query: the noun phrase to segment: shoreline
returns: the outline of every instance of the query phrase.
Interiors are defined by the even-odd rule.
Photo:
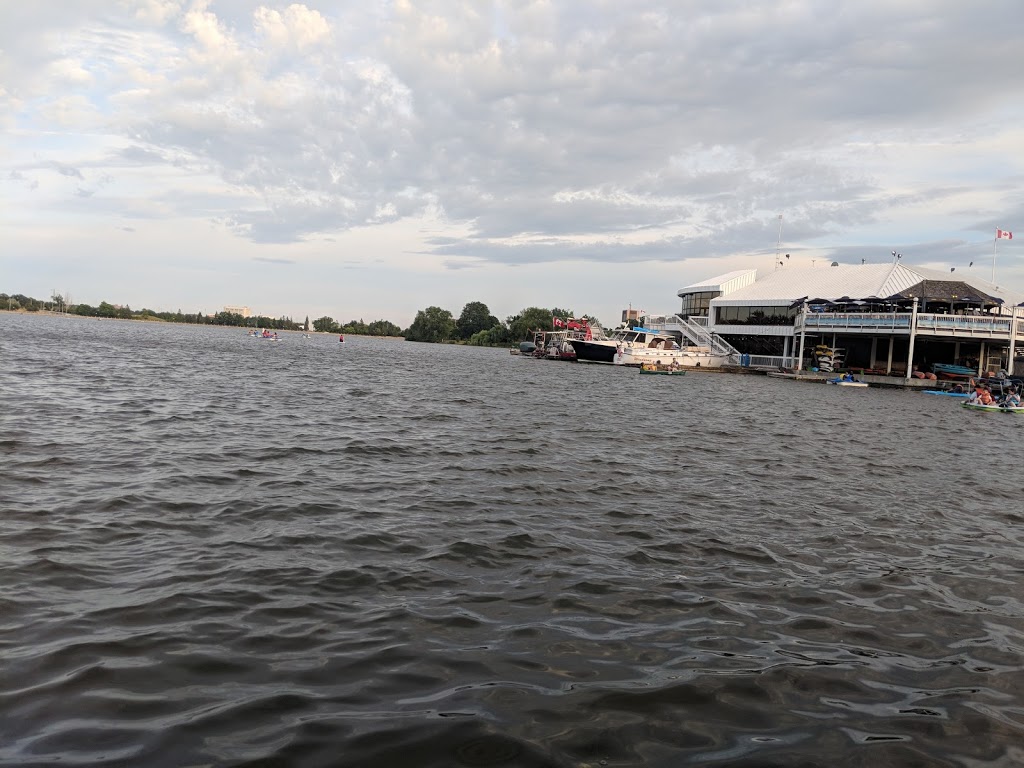
[[[151,316],[135,318],[121,318],[77,315],[72,313],[63,313],[50,310],[41,310],[31,311],[23,309],[12,310],[0,308],[0,314],[31,316],[41,316],[100,321],[146,322],[187,327],[213,327],[239,330],[244,331],[252,330],[256,326],[244,326],[222,325],[210,323],[190,323],[164,319]],[[285,329],[275,329],[278,334],[312,334],[328,336],[333,336],[339,334],[311,330],[309,331]],[[393,340],[405,340],[404,336],[381,336],[365,334],[345,333],[346,337],[350,337]]]

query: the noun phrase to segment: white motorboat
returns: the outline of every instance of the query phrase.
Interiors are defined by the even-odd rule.
[[[605,338],[588,340],[570,339],[578,361],[607,363],[616,365],[639,366],[648,363],[676,364],[683,367],[721,367],[729,362],[728,356],[712,354],[709,349],[701,347],[680,347],[674,336],[668,332],[637,327],[616,329]]]

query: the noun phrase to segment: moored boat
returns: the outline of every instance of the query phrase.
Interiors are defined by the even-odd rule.
[[[680,347],[674,336],[667,332],[638,327],[617,329],[604,339],[569,339],[580,362],[595,362],[629,366],[642,366],[645,362],[666,365],[675,364],[681,367],[720,367],[729,363],[728,356],[712,354],[709,349],[697,347]]]

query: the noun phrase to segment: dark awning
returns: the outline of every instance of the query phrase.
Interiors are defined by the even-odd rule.
[[[1003,300],[989,295],[962,281],[924,280],[919,283],[909,287],[890,296],[889,300],[908,301],[916,298],[923,301],[930,301],[949,303],[972,303],[993,306],[1003,303]]]

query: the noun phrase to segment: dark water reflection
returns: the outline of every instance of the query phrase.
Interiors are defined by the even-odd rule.
[[[257,341],[236,330],[0,315],[0,507],[0,765],[520,766],[1011,765],[1024,761],[1024,570],[1020,476],[1024,420],[959,411],[954,401],[895,391],[849,391],[746,376],[638,377],[634,371],[521,360],[506,352],[361,339]]]

